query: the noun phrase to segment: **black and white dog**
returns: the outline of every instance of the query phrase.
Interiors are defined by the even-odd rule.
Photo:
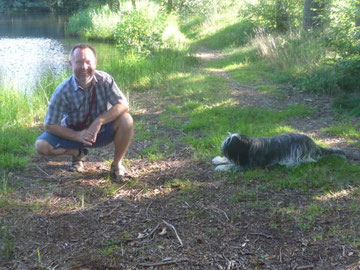
[[[277,164],[284,165],[288,167],[293,167],[298,165],[303,162],[315,162],[320,158],[325,156],[334,155],[346,158],[345,152],[339,148],[326,148],[318,146],[311,138],[305,135],[296,133],[285,133],[274,137],[254,138],[243,135],[235,134],[230,134],[223,142],[221,147],[224,157],[217,156],[211,161],[216,166],[215,171],[241,170],[244,171],[249,168],[261,167],[262,168]]]

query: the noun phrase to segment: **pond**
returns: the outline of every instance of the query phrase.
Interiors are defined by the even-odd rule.
[[[39,81],[44,74],[50,72],[55,75],[59,75],[68,69],[68,55],[72,46],[80,42],[86,42],[86,40],[65,37],[65,24],[67,17],[44,13],[34,13],[30,14],[16,14],[8,15],[0,14],[0,85],[12,86],[25,92],[29,92]],[[92,43],[96,50],[99,48],[106,51],[106,47],[113,47],[105,43]]]

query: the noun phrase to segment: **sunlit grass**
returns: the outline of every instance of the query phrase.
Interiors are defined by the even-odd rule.
[[[226,136],[228,132],[260,137],[271,136],[284,132],[295,131],[284,125],[284,121],[290,118],[311,114],[311,110],[306,110],[306,108],[290,107],[281,112],[268,110],[259,108],[242,108],[238,106],[234,106],[220,105],[220,106],[204,110],[197,110],[190,113],[188,121],[182,125],[182,129],[187,132],[186,142],[193,146],[196,152],[201,156],[214,156],[219,154],[219,147]],[[202,134],[200,136],[195,134]]]
[[[30,96],[24,94],[18,89],[9,88],[5,86],[1,86],[0,93],[0,163],[0,168],[9,169],[24,168],[27,164],[29,154],[34,152],[33,144],[37,135],[37,130],[34,124],[38,122],[40,116],[44,110],[44,106],[38,103],[37,100],[32,100]]]
[[[108,72],[113,75],[115,79],[118,83],[121,89],[134,89],[142,91],[163,83],[167,78],[167,76],[173,72],[181,72],[188,64],[192,65],[197,63],[194,58],[188,57],[182,52],[177,52],[169,50],[163,50],[151,56],[136,55],[136,54],[121,55],[117,52],[114,57],[109,57],[105,59],[99,59],[99,67],[103,70]]]
[[[340,136],[344,138],[350,143],[352,143],[356,145],[359,145],[360,133],[360,126],[358,123],[354,123],[349,120],[345,120],[338,123],[332,125],[327,128],[322,129],[321,131],[326,134]]]

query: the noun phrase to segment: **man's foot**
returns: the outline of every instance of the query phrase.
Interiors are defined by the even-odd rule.
[[[84,161],[86,161],[88,157],[88,149],[84,148],[80,148],[79,150],[79,154],[75,157],[73,157],[73,159],[71,163],[70,163],[68,167],[68,171],[73,172],[83,172],[84,170]]]
[[[119,183],[124,181],[127,179],[132,178],[126,170],[124,166],[120,163],[117,165],[113,163],[111,165],[110,173],[111,179],[115,182]]]

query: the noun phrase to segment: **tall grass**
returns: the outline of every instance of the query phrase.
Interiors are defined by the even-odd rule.
[[[360,91],[360,85],[357,80],[360,75],[360,58],[356,56],[352,56],[348,58],[339,57],[336,51],[328,45],[325,38],[318,35],[300,32],[291,32],[284,34],[268,33],[261,29],[257,29],[248,46],[255,48],[261,60],[267,63],[272,67],[280,81],[291,82],[295,87],[295,89],[308,91],[330,95],[336,95],[342,99],[336,102],[337,107],[346,109],[355,115],[360,115],[360,107],[359,103],[353,101],[360,99],[356,96]],[[355,93],[355,96],[349,94]]]
[[[11,86],[5,85],[0,85],[0,170],[12,170],[22,168],[28,165],[29,157],[35,150],[33,145],[39,133],[39,127],[42,123],[46,110],[49,99],[54,89],[54,85],[60,80],[47,75],[33,92],[26,94],[21,91],[21,89],[17,89]]]
[[[7,169],[13,168],[11,169],[20,168],[26,166],[27,162],[26,156],[32,152],[30,145],[32,145],[35,139],[37,132],[33,125],[35,119],[37,114],[37,109],[31,105],[29,97],[19,91],[1,85],[0,90],[0,167]]]
[[[187,56],[185,52],[177,51],[166,49],[167,50],[162,50],[148,56],[137,54],[130,54],[122,55],[117,52],[113,52],[119,57],[111,57],[99,58],[99,68],[113,75],[120,88],[126,91],[137,90],[145,90],[160,84],[165,81],[171,72],[176,72],[184,70],[187,65],[193,65],[198,62],[191,56]]]
[[[293,76],[297,74],[303,74],[306,72],[311,72],[318,67],[319,64],[326,58],[328,51],[323,45],[321,41],[313,36],[298,32],[290,32],[286,34],[278,34],[268,33],[263,29],[257,29],[251,41],[251,45],[255,47],[261,57],[266,59],[272,66],[277,68],[280,71],[285,71]]]
[[[70,35],[84,37],[89,39],[106,40],[114,40],[114,34],[117,23],[119,22],[121,17],[120,13],[115,12],[111,11],[107,5],[96,8],[81,10],[71,17],[66,25],[66,33]]]

